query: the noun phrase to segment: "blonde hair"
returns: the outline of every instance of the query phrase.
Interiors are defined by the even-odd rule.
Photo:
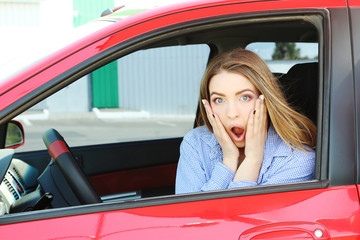
[[[201,100],[205,99],[209,101],[209,84],[213,76],[223,71],[241,74],[247,78],[258,90],[260,94],[264,95],[269,118],[279,136],[291,147],[307,151],[305,145],[315,150],[316,140],[316,126],[310,119],[292,109],[287,102],[280,87],[276,78],[271,72],[265,62],[256,54],[248,50],[239,48],[231,51],[220,54],[212,59],[209,63],[201,82],[200,91],[200,100],[199,104],[202,117],[209,130],[213,131]]]

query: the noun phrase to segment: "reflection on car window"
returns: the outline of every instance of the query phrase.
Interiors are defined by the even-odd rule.
[[[46,99],[16,118],[24,124],[26,143],[16,151],[25,151],[45,148],[41,137],[43,132],[49,128],[54,128],[61,132],[71,146],[76,146],[162,138],[181,137],[193,127],[198,100],[199,84],[207,63],[209,52],[208,45],[190,45],[158,48],[138,51],[123,57],[92,73],[82,78]]]
[[[318,60],[318,43],[282,42],[277,43],[271,42],[258,42],[249,44],[246,48],[256,53],[264,59],[268,65],[271,71],[275,73],[286,73],[293,66],[298,63],[317,62]]]

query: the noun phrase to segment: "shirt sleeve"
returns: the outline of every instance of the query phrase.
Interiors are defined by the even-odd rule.
[[[261,185],[278,184],[296,182],[306,181],[313,180],[315,176],[315,151],[305,152],[294,151],[288,156],[282,156],[274,157],[271,164],[268,169],[265,170],[265,173],[260,173],[259,178],[257,182],[249,181],[242,181],[232,182],[229,186],[229,188],[249,187],[254,186]]]
[[[259,179],[261,184],[276,184],[296,182],[313,180],[315,177],[315,173],[316,157],[314,151],[306,152],[294,151],[289,156],[285,157],[280,157],[274,158],[269,174],[263,176],[263,179]]]
[[[249,187],[258,185],[257,182],[242,180],[244,181],[240,181],[232,182],[230,183],[228,188],[234,188]]]
[[[217,162],[212,172],[211,177],[206,183],[202,186],[201,191],[205,191],[218,190],[227,189],[229,185],[232,181],[235,175],[235,173],[230,170],[230,169],[220,162]]]
[[[212,171],[211,174],[207,174],[206,171],[209,166],[208,159],[203,159],[207,157],[206,154],[199,141],[192,141],[185,137],[180,147],[180,158],[178,163],[176,180],[175,189],[176,194],[183,193],[187,193],[205,191],[217,190],[226,189],[233,179],[235,174],[228,168],[220,162],[216,162]]]

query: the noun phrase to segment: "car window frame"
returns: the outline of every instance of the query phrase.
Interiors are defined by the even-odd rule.
[[[355,122],[357,127],[356,140],[355,138],[357,149],[357,153],[356,157],[357,159],[356,163],[357,175],[357,179],[356,183],[360,185],[360,126],[360,84],[357,83],[360,79],[360,48],[358,44],[357,44],[360,40],[360,29],[357,24],[360,19],[360,7],[354,3],[353,7],[350,2],[349,16],[350,20],[350,29],[352,38],[351,41],[351,47],[353,55],[352,63],[354,84],[354,90],[355,102],[357,106],[355,110],[356,113],[355,118],[356,118]]]
[[[173,34],[177,36],[182,29],[185,29],[185,33],[189,31],[194,32],[209,28],[213,28],[217,21],[221,25],[227,26],[228,24],[233,25],[244,24],[243,21],[249,20],[254,22],[254,17],[246,16],[249,14],[245,14],[240,17],[238,16],[234,19],[229,20],[228,16],[224,16],[210,24],[207,20],[203,20],[196,24],[191,22],[188,26],[181,26],[173,28],[169,27],[161,29],[149,35],[145,33],[144,36],[135,37],[132,41],[126,41],[123,46],[121,43],[111,49],[106,50],[69,70],[65,73],[71,77],[65,81],[61,81],[61,84],[55,85],[57,86],[46,93],[50,95],[71,83],[79,79],[78,75],[84,76],[90,73],[94,70],[132,52],[142,49],[144,45],[152,45],[152,42],[158,42],[162,38],[169,38]],[[297,19],[299,16],[298,11],[286,11],[286,13],[277,13],[276,15],[269,13],[262,15],[257,15],[256,19],[264,19],[268,19],[264,22],[269,22],[272,16],[275,19],[280,18],[278,19],[289,17],[289,19]],[[317,10],[308,10],[303,12],[309,15],[323,14],[326,12]],[[323,44],[320,37],[319,42],[319,49],[321,50]],[[207,27],[203,27],[202,22],[206,22]],[[88,62],[93,62],[94,64],[90,65],[90,68]],[[200,25],[199,30],[198,30],[196,25]],[[322,61],[320,56],[319,57],[319,62]],[[321,124],[321,119],[317,122]],[[321,125],[317,127],[321,130]],[[320,34],[324,30],[320,30]],[[74,74],[75,70],[78,74]],[[55,83],[57,79],[53,79]],[[321,52],[318,55],[322,55]],[[319,96],[320,99],[323,96]],[[319,86],[320,90],[321,86]]]
[[[212,28],[214,24],[225,25],[234,25],[255,19],[268,19],[285,18],[294,19],[303,17],[302,13],[309,16],[316,15],[320,15],[323,19],[321,23],[323,26],[318,23],[320,39],[319,40],[319,62],[322,62],[320,69],[320,79],[325,79],[322,73],[324,68],[329,62],[327,53],[323,50],[328,48],[328,44],[329,39],[325,40],[329,30],[328,11],[321,9],[310,9],[298,11],[300,10],[270,12],[258,14],[249,13],[241,14],[242,16],[226,15],[212,19],[203,19],[185,24],[180,26],[171,26],[148,33],[148,32],[121,43],[94,56],[66,71],[66,72],[46,83],[37,91],[32,92],[25,98],[20,101],[16,102],[15,110],[6,113],[11,117],[23,111],[36,102],[39,102],[55,92],[59,90],[96,69],[129,53],[140,49],[145,45],[150,45],[157,42],[166,37],[167,38],[189,32],[202,30]],[[317,142],[322,151],[317,151],[317,167],[316,180],[304,182],[252,187],[245,188],[198,193],[166,196],[158,197],[154,199],[143,199],[135,201],[123,202],[118,202],[106,204],[96,204],[92,206],[78,206],[71,208],[52,209],[51,211],[41,212],[37,212],[29,215],[25,214],[21,217],[12,215],[0,220],[0,225],[4,223],[13,223],[21,221],[38,220],[42,219],[100,212],[170,204],[185,202],[199,201],[244,196],[272,193],[276,193],[315,189],[328,187],[330,183],[327,172],[328,163],[325,156],[328,150],[328,145],[324,143],[322,138],[318,138]],[[318,133],[321,137],[324,129],[328,128],[323,122],[322,114],[324,110],[323,103],[323,95],[322,90],[319,95],[318,126]],[[320,81],[319,89],[324,89],[330,86],[323,86],[322,81]]]

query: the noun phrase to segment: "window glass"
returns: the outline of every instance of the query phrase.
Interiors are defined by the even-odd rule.
[[[77,146],[108,143],[177,137],[181,137],[193,127],[198,100],[200,81],[205,69],[209,54],[209,49],[207,45],[189,45],[158,48],[138,51],[123,57],[84,77],[51,96],[17,117],[23,124],[26,134],[25,145],[16,150],[23,151],[45,149],[42,139],[43,132],[50,128],[56,128],[64,137],[70,146]]]
[[[318,43],[288,42],[280,42],[276,43],[272,42],[257,42],[249,44],[246,48],[255,52],[265,60],[269,67],[272,72],[277,73],[286,73],[294,65],[299,63],[314,62],[318,62]]]

